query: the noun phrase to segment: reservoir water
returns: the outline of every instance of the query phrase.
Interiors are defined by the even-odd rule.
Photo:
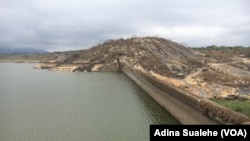
[[[53,72],[45,70],[38,70],[32,69],[33,64],[7,63],[0,63],[0,140],[3,141],[113,141],[117,140],[122,141],[149,141],[149,124],[178,124],[178,122],[154,101],[131,80],[121,73],[102,72],[96,73],[87,73],[79,72],[75,73],[67,72]]]

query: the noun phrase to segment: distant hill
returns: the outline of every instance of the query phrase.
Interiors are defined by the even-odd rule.
[[[12,54],[19,53],[17,54],[28,53],[46,53],[47,51],[40,49],[25,48],[0,48],[0,54]]]

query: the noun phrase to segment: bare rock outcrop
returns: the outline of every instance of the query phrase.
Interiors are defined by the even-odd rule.
[[[208,66],[220,72],[233,76],[240,78],[246,80],[244,79],[250,80],[250,72],[236,67],[226,64],[222,63],[211,63],[207,64],[210,65]]]
[[[81,51],[77,53],[67,57],[61,57],[61,59],[53,60],[53,62],[58,61],[58,68],[62,65],[69,64],[79,66],[79,71],[114,71],[119,70],[119,66],[118,62],[121,57],[125,57],[129,58],[131,62],[135,62],[135,64],[140,64],[144,69],[149,70],[153,70],[158,73],[165,76],[172,77],[183,77],[194,70],[194,69],[203,65],[203,54],[197,52],[192,50],[172,41],[161,38],[149,37],[143,38],[134,38],[126,39],[110,40],[100,45],[91,48],[86,50]]]

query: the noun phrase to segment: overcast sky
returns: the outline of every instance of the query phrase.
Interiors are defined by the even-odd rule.
[[[250,0],[0,0],[0,48],[6,47],[13,48],[28,47],[45,49],[49,51],[56,51],[82,49],[87,48],[112,38],[125,38],[133,36],[158,36],[191,46],[226,45],[232,46],[237,45],[250,46]]]

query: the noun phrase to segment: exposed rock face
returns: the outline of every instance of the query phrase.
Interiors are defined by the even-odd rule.
[[[211,66],[210,67],[221,72],[225,74],[231,75],[239,78],[244,79],[250,80],[250,72],[246,70],[245,70],[235,67],[225,64],[219,63],[212,63],[207,65]]]
[[[242,80],[242,78],[249,78],[249,66],[233,63],[228,67],[229,64],[216,64],[217,59],[207,57],[203,54],[181,45],[172,41],[161,38],[149,37],[144,38],[134,38],[126,39],[110,40],[102,44],[86,50],[79,51],[75,53],[62,54],[51,60],[47,60],[47,63],[52,65],[43,65],[39,68],[48,68],[55,71],[81,71],[85,72],[94,71],[119,71],[122,65],[126,65],[132,68],[151,75],[162,80],[169,85],[182,89],[194,95],[208,98],[215,97],[227,97],[233,95],[237,97],[242,95],[239,93],[244,92],[243,98],[250,99],[249,86],[250,79]],[[249,63],[249,59],[243,59],[243,63]],[[240,88],[244,86],[244,91]]]
[[[55,67],[58,65],[55,63],[51,63],[47,64],[39,64],[33,67],[35,69],[50,69]]]
[[[62,57],[58,60],[51,60],[48,62],[58,63],[57,68],[63,67],[65,64],[69,64],[78,66],[78,71],[115,71],[119,69],[119,65],[118,62],[122,57],[127,59],[134,66],[138,65],[142,66],[146,70],[153,70],[158,73],[165,76],[172,77],[183,77],[187,74],[194,70],[194,69],[203,65],[202,60],[203,59],[202,54],[192,50],[174,42],[160,38],[147,37],[145,38],[137,38],[113,40],[108,41],[102,44],[89,49],[85,50],[73,55],[66,58]]]

